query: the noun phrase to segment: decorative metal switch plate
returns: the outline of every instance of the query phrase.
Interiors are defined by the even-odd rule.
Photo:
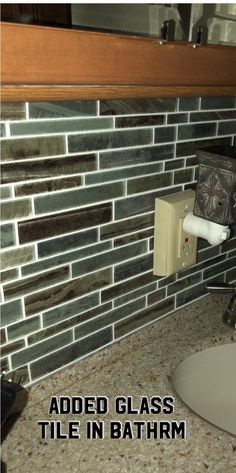
[[[222,225],[227,225],[234,222],[236,217],[236,147],[230,146],[215,146],[204,149],[198,150],[197,155],[199,162],[199,175],[197,185],[195,202],[193,211],[194,215]]]

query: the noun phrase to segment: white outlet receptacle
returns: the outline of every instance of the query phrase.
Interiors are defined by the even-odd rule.
[[[163,197],[155,199],[155,219],[154,242],[154,267],[153,271],[155,275],[162,276],[168,276],[184,269],[196,263],[197,253],[197,237],[183,231],[183,221],[186,215],[193,210],[195,195],[194,190],[188,190]]]

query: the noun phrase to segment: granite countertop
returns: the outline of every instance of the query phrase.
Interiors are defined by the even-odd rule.
[[[2,459],[7,465],[7,472],[34,473],[40,472],[61,473],[93,472],[102,473],[191,473],[221,473],[236,472],[236,438],[212,425],[196,415],[182,403],[174,391],[169,378],[175,367],[189,355],[205,348],[226,343],[236,342],[236,333],[222,324],[222,315],[230,296],[214,296],[210,295],[143,329],[100,352],[57,373],[31,388],[28,404],[3,443]],[[186,420],[187,439],[157,439],[136,438],[119,440],[110,438],[110,422],[119,420],[124,425],[125,421],[152,420],[157,421]],[[70,414],[64,415],[48,414],[50,396],[80,396],[83,400],[85,396],[107,396],[109,400],[109,411],[106,415],[100,414]],[[153,396],[175,396],[175,411],[172,415],[163,414],[118,414],[114,412],[115,397],[122,396],[133,396],[133,408],[139,408],[141,396],[146,396],[149,400]],[[62,439],[41,438],[41,428],[36,423],[41,420],[61,420],[61,432],[68,432],[68,424],[70,420],[80,421],[80,438],[68,440]],[[85,426],[89,420],[104,421],[104,439],[87,439]]]

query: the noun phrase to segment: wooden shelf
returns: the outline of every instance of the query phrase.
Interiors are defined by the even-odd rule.
[[[32,101],[52,101],[75,100],[117,99],[138,98],[178,97],[209,96],[225,96],[236,95],[236,87],[192,87],[184,87],[178,86],[174,87],[142,86],[58,86],[43,86],[3,86],[1,91],[2,101],[7,102]]]
[[[236,48],[231,47],[210,45],[194,48],[188,43],[168,43],[161,46],[157,40],[148,38],[56,28],[7,23],[2,23],[2,101],[26,101],[94,99],[103,98],[145,98],[175,96],[224,95],[236,94]]]

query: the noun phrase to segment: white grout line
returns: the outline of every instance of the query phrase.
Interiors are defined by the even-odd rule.
[[[11,357],[10,356],[6,357],[8,358],[9,370],[10,371],[14,370],[13,369],[12,366]]]
[[[29,118],[29,114],[27,108],[27,101],[26,104],[26,119],[10,120],[13,124],[22,125],[20,124],[25,125],[29,124],[29,122],[34,124],[35,125],[42,123],[54,124],[53,123],[53,122],[57,123],[70,122],[84,122],[89,121],[91,120],[95,122],[98,121],[103,121],[103,119],[108,120],[108,119],[112,119],[113,116],[109,115],[105,115],[99,116],[96,113],[92,115],[88,115],[66,116],[62,117],[64,116],[56,117],[58,116],[51,117],[47,117],[37,118],[33,117]],[[82,132],[84,131],[82,130],[77,130]],[[35,133],[31,133],[32,136]],[[49,133],[54,133],[50,131]]]
[[[29,199],[29,200],[31,204],[32,213],[31,217],[32,216],[34,219],[37,214],[36,213],[35,204],[35,200],[31,195]]]
[[[27,121],[30,120],[29,113],[29,102],[26,102],[25,105],[26,115],[26,119]],[[19,121],[18,123],[20,123]]]
[[[94,246],[94,244],[97,244],[102,243],[101,236],[101,232],[100,225],[97,229],[97,241],[86,246],[82,246],[81,249],[82,251],[83,249],[84,248]],[[81,247],[78,247],[78,251],[80,248]],[[76,251],[76,248],[75,249]],[[72,250],[73,252],[73,249]]]
[[[48,156],[32,157],[21,159],[19,161],[11,160],[10,159],[3,162],[2,164],[15,164],[15,165],[23,163],[37,163],[41,161],[49,160],[54,159],[52,160],[59,159],[64,159],[71,156],[73,157],[74,156],[76,157],[78,153],[70,154],[69,156],[65,153],[61,154]],[[90,154],[93,152],[89,151],[91,152],[81,153],[80,152],[81,155],[86,154]]]
[[[99,304],[101,307],[102,303],[102,290],[101,288],[98,292],[99,298]]]
[[[114,343],[115,339],[115,332],[114,325],[113,323],[111,327],[112,329],[112,340]]]
[[[144,304],[144,308],[145,310],[148,306],[148,294],[146,294],[145,296],[144,294],[144,298],[145,302]]]
[[[17,222],[13,222],[13,226],[14,230],[13,232],[15,236],[15,243],[14,248],[18,248],[20,245],[19,240],[18,227]],[[11,249],[10,247],[9,249]]]
[[[23,335],[22,338],[23,339],[25,343],[25,347],[24,347],[21,349],[15,352],[11,352],[10,355],[13,355],[15,353],[19,353],[17,352],[25,349],[28,348],[28,342],[27,335]]]
[[[5,327],[5,331],[6,343],[4,345],[8,344],[9,343],[8,332],[6,328],[8,327]]]
[[[100,171],[100,156],[99,152],[96,152],[96,171],[93,172],[95,173]],[[90,172],[89,173],[90,175]]]
[[[69,153],[68,141],[68,137],[65,133],[64,140],[64,146],[66,155],[70,154]]]
[[[0,285],[0,301],[1,299],[2,303],[5,303],[5,298],[4,294],[3,287],[4,286]]]
[[[7,325],[7,327],[9,327],[15,324],[16,323],[23,321],[24,321],[29,318],[26,315],[25,309],[24,298],[23,296],[19,297],[18,295],[17,299],[20,299],[21,303],[22,314],[23,316],[22,318],[16,321],[11,324]]]
[[[108,223],[112,223],[116,222],[115,215],[115,202],[116,201],[112,200],[112,209],[111,222],[107,222],[108,225]]]
[[[27,365],[27,367],[29,379],[29,381],[28,385],[31,385],[32,383],[32,379],[30,367],[30,363],[27,363],[26,367]]]
[[[177,98],[177,104],[176,109],[176,113],[179,113],[180,111],[180,98]]]
[[[69,275],[68,280],[72,280],[73,277],[72,272],[72,263],[71,261],[68,265],[69,271]]]
[[[153,146],[155,143],[155,127],[152,127],[152,139],[151,139]]]
[[[123,185],[124,187],[123,186],[124,190],[124,196],[127,197],[128,196],[127,192],[128,184],[128,179],[124,179]]]
[[[38,329],[37,332],[39,332],[44,329],[43,324],[43,315],[41,312],[39,315],[40,325],[39,331]],[[35,332],[37,331],[33,332],[33,333],[37,333]],[[28,338],[28,333],[27,336]]]
[[[9,138],[11,137],[10,130],[10,122],[5,122],[5,128],[6,136],[3,138],[7,139],[5,138]]]

